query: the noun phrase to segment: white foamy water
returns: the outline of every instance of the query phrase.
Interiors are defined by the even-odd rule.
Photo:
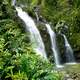
[[[60,62],[60,58],[58,48],[56,44],[56,34],[55,33],[51,28],[49,24],[45,24],[45,25],[50,36],[51,44],[53,46],[51,46],[53,53],[54,58],[56,66],[57,67],[62,67],[61,63]]]
[[[32,45],[33,43],[33,47],[34,51],[36,51],[37,54],[39,54],[45,58],[47,58],[46,55],[45,47],[42,39],[38,29],[37,28],[33,19],[29,16],[27,12],[23,11],[21,7],[15,7],[17,12],[18,12],[18,17],[19,15],[20,19],[23,19],[21,20],[25,23],[26,27],[25,28],[27,32],[28,30],[30,34],[30,38]]]
[[[75,63],[75,59],[73,53],[73,51],[68,41],[66,36],[63,34],[62,35],[64,39],[65,52],[65,53],[67,64],[71,64]]]

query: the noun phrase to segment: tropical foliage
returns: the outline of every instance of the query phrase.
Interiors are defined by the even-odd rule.
[[[24,26],[22,22],[17,16],[16,10],[15,9],[11,4],[12,1],[10,0],[0,0],[0,79],[5,80],[63,80],[62,77],[63,74],[59,73],[61,72],[56,71],[55,67],[54,67],[55,65],[51,63],[50,62],[45,60],[34,52],[31,46],[33,44],[31,44],[28,36],[30,35],[27,33],[25,33],[25,30],[23,26]],[[43,16],[47,21],[51,22],[54,27],[51,28],[54,28],[57,33],[55,26],[56,28],[57,24],[61,22],[62,21],[67,24],[69,29],[68,28],[67,34],[66,34],[75,53],[76,56],[79,52],[80,53],[80,17],[80,0],[16,0],[17,2],[16,4],[20,6],[22,5],[20,4],[24,5],[24,10],[28,11],[29,14],[34,18],[36,18],[34,13],[33,12],[33,11],[35,7],[39,7],[39,15]],[[71,74],[74,72],[70,73]]]

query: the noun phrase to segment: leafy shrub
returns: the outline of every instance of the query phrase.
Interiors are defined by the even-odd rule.
[[[40,59],[42,58],[34,54],[29,55],[31,54],[26,54],[28,55],[24,54],[26,55],[22,55],[20,61],[21,59],[21,71],[22,71],[26,74],[27,74],[29,80],[62,80],[61,77],[62,79],[61,75],[58,75],[60,74],[53,69],[53,64],[52,66],[49,62],[42,59]]]

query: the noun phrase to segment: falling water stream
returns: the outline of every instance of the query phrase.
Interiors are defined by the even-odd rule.
[[[64,42],[65,50],[66,62],[69,64],[75,64],[75,59],[73,53],[73,51],[65,35],[63,33],[62,35],[64,39]]]
[[[50,25],[46,23],[45,25],[50,36],[51,43],[52,47],[51,46],[53,53],[53,54],[55,61],[56,67],[62,67],[61,63],[60,60],[61,62],[60,58],[59,54],[60,54],[58,50],[58,48],[56,44],[56,36],[55,32],[51,29]]]
[[[22,7],[16,7],[16,11],[18,12],[18,16],[22,19],[26,26],[26,31],[27,29],[30,33],[30,37],[31,43],[35,44],[33,46],[33,47],[36,52],[42,56],[46,58],[47,58],[46,55],[44,44],[42,40],[41,36],[35,24],[33,19],[24,11],[20,8]]]
[[[37,28],[33,19],[29,16],[27,12],[23,11],[21,7],[18,7],[16,6],[15,5],[16,0],[13,0],[12,3],[13,6],[15,6],[16,10],[18,13],[19,18],[20,16],[20,20],[21,18],[24,23],[25,23],[26,27],[26,31],[29,31],[30,35],[30,39],[32,44],[33,44],[33,48],[35,48],[33,50],[37,52],[35,53],[37,53],[44,57],[45,58],[47,58],[44,44],[38,29]]]

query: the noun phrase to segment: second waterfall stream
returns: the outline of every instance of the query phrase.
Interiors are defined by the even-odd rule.
[[[64,67],[62,66],[60,60],[61,62],[60,56],[60,52],[59,54],[58,48],[56,42],[56,36],[55,32],[51,29],[51,27],[47,22],[45,25],[50,36],[51,44],[51,48],[53,52],[54,60],[57,68],[58,67]]]
[[[27,30],[30,34],[30,38],[31,42],[33,45],[33,49],[36,53],[41,55],[42,57],[47,58],[44,44],[38,29],[37,28],[33,19],[29,16],[27,12],[23,11],[21,7],[16,7],[15,5],[16,10],[18,13],[18,15],[23,22],[25,23],[26,27],[25,26],[26,32]]]
[[[74,54],[73,56],[73,51],[68,41],[66,36],[64,34],[60,34],[63,36],[64,40],[65,53],[66,61],[68,64],[76,64],[75,61]]]

